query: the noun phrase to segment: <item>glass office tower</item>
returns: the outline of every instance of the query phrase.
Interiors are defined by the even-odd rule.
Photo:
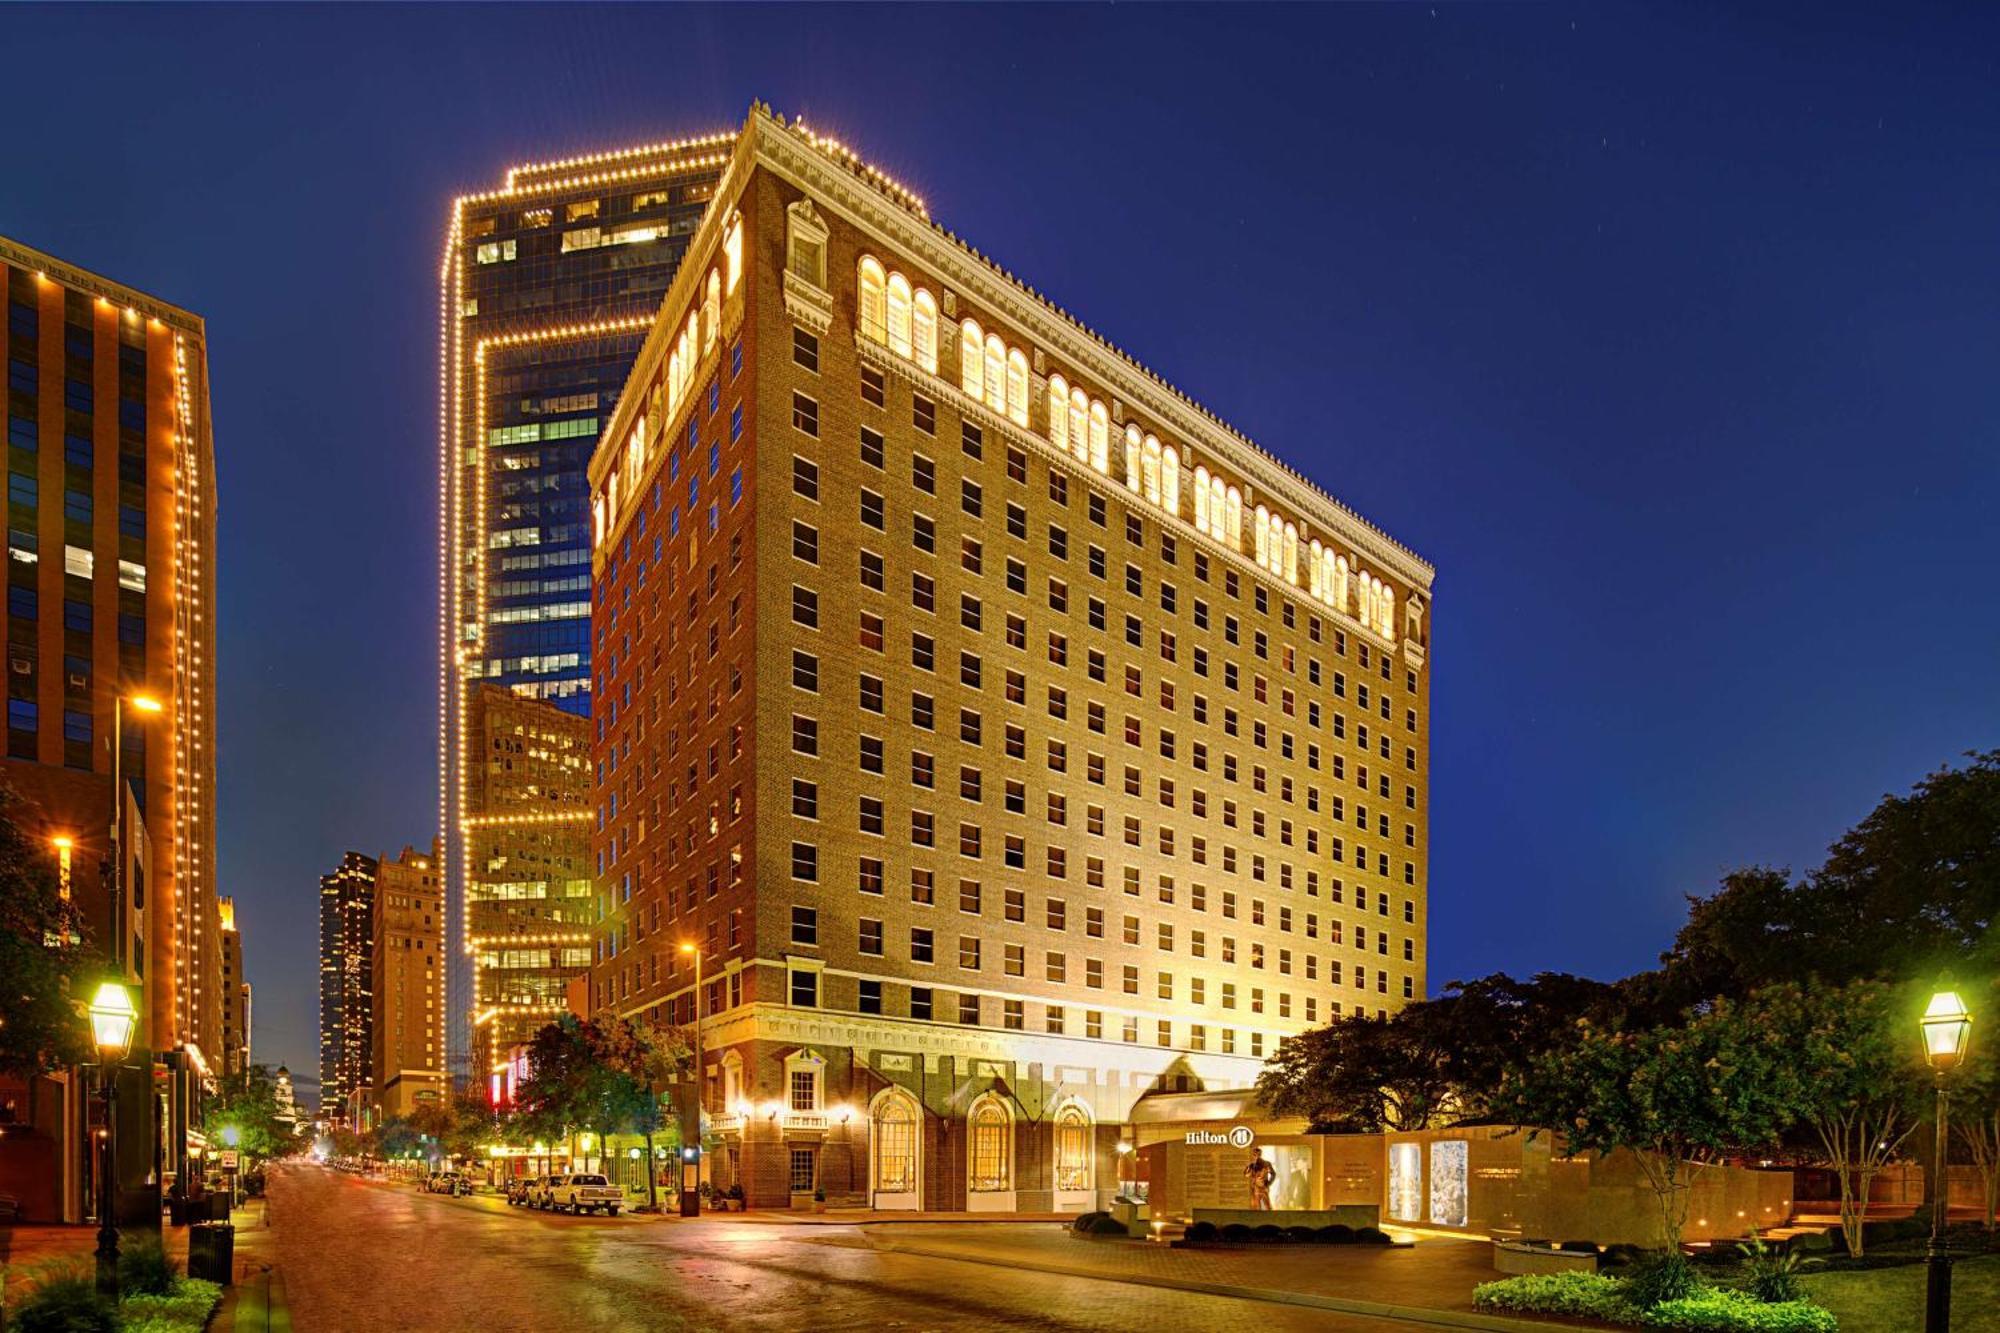
[[[451,907],[451,1068],[456,1075],[483,1078],[496,1058],[562,1009],[565,986],[586,970],[591,906],[587,751],[590,702],[588,459],[724,167],[734,135],[721,134],[512,168],[497,188],[454,200],[440,277],[440,822]]]

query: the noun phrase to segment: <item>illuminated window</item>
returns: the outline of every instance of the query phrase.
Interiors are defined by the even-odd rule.
[[[968,1190],[974,1192],[999,1192],[1011,1189],[1012,1121],[1004,1103],[990,1092],[975,1104],[968,1118]]]
[[[912,353],[912,290],[907,280],[901,273],[892,273],[888,279],[886,307],[887,311],[886,341],[890,349],[899,355],[908,358]]]
[[[740,280],[742,264],[742,219],[739,213],[732,215],[725,228],[723,242],[725,261],[726,282],[725,293],[733,296]]]
[[[887,276],[880,263],[871,256],[865,256],[860,263],[859,309],[860,329],[862,335],[878,343],[886,344],[888,340],[887,305]]]
[[[1029,376],[1027,359],[1024,353],[1016,347],[1008,353],[1006,372],[1006,413],[1017,424],[1025,427],[1029,421],[1028,390]]]
[[[907,1094],[897,1091],[885,1094],[877,1105],[872,1120],[873,1143],[871,1153],[874,1175],[874,1190],[884,1193],[907,1193],[917,1190],[917,1117],[914,1104]]]
[[[1079,1191],[1092,1189],[1092,1127],[1087,1111],[1073,1103],[1062,1108],[1055,1118],[1055,1189],[1065,1191]]]
[[[1069,391],[1065,379],[1059,374],[1050,376],[1048,387],[1048,439],[1052,446],[1061,451],[1068,452],[1070,448],[1069,435]]]
[[[923,370],[935,374],[937,369],[937,341],[938,313],[935,298],[925,289],[920,287],[916,290],[912,305],[912,357]]]
[[[960,368],[961,388],[964,393],[976,400],[984,399],[984,336],[977,322],[969,318],[961,324],[960,349]]]

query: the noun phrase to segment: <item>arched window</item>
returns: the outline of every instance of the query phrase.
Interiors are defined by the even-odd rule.
[[[1088,465],[1090,456],[1090,403],[1083,389],[1077,388],[1071,390],[1070,415],[1071,452],[1081,461]]]
[[[1102,401],[1092,399],[1089,406],[1089,465],[1101,475],[1109,475],[1108,462],[1108,413]]]
[[[985,340],[983,373],[986,405],[995,412],[1003,414],[1006,410],[1007,377],[1006,364],[1006,348],[997,334],[988,333]]]
[[[606,523],[606,494],[601,492],[593,500],[593,517],[594,545],[602,546],[605,537]]]
[[[1313,598],[1318,599],[1323,597],[1325,585],[1323,562],[1324,558],[1324,551],[1317,539],[1312,539],[1308,546],[1308,591]]]
[[[1160,446],[1156,437],[1149,435],[1144,440],[1142,455],[1142,476],[1144,493],[1148,501],[1158,505],[1160,501]]]
[[[1267,508],[1261,504],[1255,507],[1253,527],[1254,553],[1256,562],[1260,565],[1268,568],[1270,563],[1270,525],[1271,517]]]
[[[1012,1121],[1004,1103],[990,1092],[975,1104],[968,1118],[968,1191],[993,1193],[1012,1189]]]
[[[719,335],[719,310],[721,295],[721,277],[717,270],[711,269],[707,281],[702,316],[704,334],[703,343],[704,352],[713,347]]]
[[[899,1092],[890,1092],[881,1098],[874,1111],[872,1127],[874,1141],[870,1152],[875,1191],[883,1193],[907,1193],[917,1190],[917,1118],[915,1109],[909,1097]]]
[[[1298,533],[1295,525],[1287,522],[1284,530],[1283,577],[1294,586],[1298,583]]]
[[[860,330],[863,336],[878,343],[887,344],[887,317],[886,298],[887,276],[880,263],[872,256],[864,256],[860,263],[859,292],[859,308]]]
[[[1240,552],[1242,548],[1242,502],[1238,488],[1231,486],[1226,491],[1225,526],[1224,540],[1229,547]]]
[[[1026,356],[1019,348],[1009,350],[1007,359],[1006,378],[1006,413],[1018,425],[1025,427],[1028,423],[1029,368]]]
[[[912,293],[909,281],[898,271],[890,275],[887,286],[887,346],[898,355],[909,357],[912,351],[911,317],[912,313]]]
[[[1087,1112],[1079,1105],[1072,1103],[1058,1111],[1054,1123],[1055,1170],[1054,1189],[1061,1191],[1082,1191],[1094,1188],[1092,1166],[1092,1126]]]
[[[1384,637],[1392,640],[1396,637],[1394,620],[1395,596],[1392,590],[1385,586],[1381,597],[1379,630]]]
[[[1195,468],[1193,485],[1194,493],[1195,525],[1198,531],[1205,533],[1210,531],[1210,513],[1209,476],[1205,467],[1199,465]]]
[[[978,322],[968,318],[961,326],[960,355],[961,387],[964,393],[976,400],[984,399],[984,338]]]
[[[1179,461],[1177,452],[1171,445],[1163,450],[1161,458],[1161,493],[1160,502],[1163,508],[1178,517],[1180,500]]]
[[[732,214],[724,232],[723,245],[726,273],[726,293],[733,295],[740,280],[742,263],[742,219],[740,213]]]
[[[1344,612],[1348,610],[1350,567],[1345,556],[1336,556],[1334,563],[1334,583],[1332,599],[1337,609]]]
[[[1047,393],[1047,436],[1052,447],[1065,453],[1069,452],[1069,406],[1068,385],[1060,374],[1049,377]]]
[[[938,311],[935,299],[925,288],[917,288],[913,304],[912,328],[913,357],[922,369],[934,375],[937,370],[937,343]]]
[[[1142,489],[1141,436],[1137,424],[1128,424],[1125,429],[1124,444],[1124,481],[1129,490],[1138,492]]]

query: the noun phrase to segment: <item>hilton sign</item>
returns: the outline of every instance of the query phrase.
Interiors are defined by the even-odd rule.
[[[1184,1141],[1187,1145],[1228,1146],[1247,1149],[1255,1140],[1254,1131],[1247,1126],[1238,1124],[1225,1131],[1197,1130],[1185,1132]]]

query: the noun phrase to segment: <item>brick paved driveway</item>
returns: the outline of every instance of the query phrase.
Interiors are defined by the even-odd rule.
[[[306,1167],[271,1171],[269,1228],[238,1232],[239,1269],[274,1262],[280,1265],[298,1333],[358,1333],[362,1330],[707,1330],[941,1330],[945,1329],[1126,1330],[1136,1327],[1282,1333],[1410,1333],[1413,1325],[1224,1297],[1184,1293],[884,1250],[853,1228],[749,1225],[717,1219],[577,1218],[511,1209],[495,1198],[453,1199]]]

